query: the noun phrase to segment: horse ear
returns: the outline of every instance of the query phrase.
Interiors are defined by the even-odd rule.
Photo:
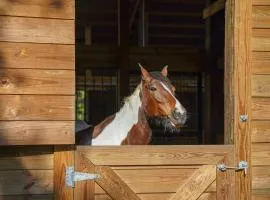
[[[149,81],[151,76],[147,70],[139,63],[138,64],[141,70],[142,79],[145,81]]]
[[[168,65],[165,65],[162,70],[161,73],[163,76],[167,77],[168,73],[168,69],[167,71]]]

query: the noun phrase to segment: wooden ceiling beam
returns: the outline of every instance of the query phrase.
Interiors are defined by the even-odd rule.
[[[203,24],[202,25],[200,24],[176,24],[170,23],[172,24],[166,23],[150,23],[149,26],[151,27],[155,27],[170,28],[178,28],[193,29],[203,29],[205,28]]]
[[[200,17],[203,15],[199,12],[167,12],[155,11],[151,11],[150,10],[149,15],[153,15],[168,16],[180,16],[195,17]]]

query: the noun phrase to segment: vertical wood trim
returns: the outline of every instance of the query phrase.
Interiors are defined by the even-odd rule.
[[[129,1],[123,0],[117,0],[118,6],[118,44],[119,48],[118,49],[118,64],[119,68],[118,77],[118,106],[120,106],[120,102],[121,102],[123,98],[129,94],[129,16]]]
[[[91,25],[86,25],[85,28],[85,45],[91,45],[92,43],[92,29]]]
[[[74,166],[74,146],[70,145],[66,146],[55,146],[54,159],[54,199],[57,200],[73,200],[73,188],[71,187],[66,187],[65,183],[66,167],[69,166]]]
[[[232,200],[236,199],[235,196],[235,174],[234,170],[228,170],[224,172],[217,170],[216,189],[217,187],[217,200]],[[232,149],[224,158],[221,162],[225,164],[227,166],[234,166],[234,152]]]
[[[95,181],[93,180],[89,180],[87,181],[80,181],[75,183],[74,196],[74,200],[94,200],[95,198]],[[75,154],[75,171],[87,173],[94,173],[95,171],[95,166],[87,159],[83,156],[82,156],[80,152],[76,151]]]
[[[226,17],[225,50],[225,103],[225,141],[228,145],[234,143],[235,151],[235,166],[239,161],[244,160],[248,162],[250,167],[250,150],[251,146],[250,133],[250,122],[240,122],[240,115],[246,114],[250,116],[250,110],[251,106],[250,102],[251,94],[250,80],[251,68],[251,34],[252,4],[252,0],[244,0],[240,1],[236,0],[227,0],[226,5]],[[251,199],[251,171],[249,167],[246,177],[242,171],[236,173],[235,183],[236,189],[236,199]]]

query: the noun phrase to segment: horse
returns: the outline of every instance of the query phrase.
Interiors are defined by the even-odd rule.
[[[151,141],[152,135],[152,131],[149,124],[149,120],[154,120],[159,123],[172,132],[181,128],[186,123],[187,117],[187,113],[186,109],[175,96],[175,89],[168,77],[168,66],[164,66],[161,71],[148,72],[141,64],[139,64],[141,75],[141,81],[138,85],[135,90],[130,96],[125,98],[122,106],[119,111],[109,116],[94,127],[88,126],[84,127],[84,134],[78,135],[77,134],[76,143],[81,145],[84,144],[95,146],[104,145],[148,145]],[[93,129],[91,134],[91,129]]]

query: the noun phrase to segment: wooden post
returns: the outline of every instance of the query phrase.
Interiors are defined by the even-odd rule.
[[[139,20],[138,39],[138,45],[141,47],[145,47],[147,45],[148,41],[148,16],[146,10],[146,4],[145,0],[141,0],[139,15]]]
[[[251,182],[252,178],[251,173],[251,161],[250,157],[251,147],[250,124],[251,112],[250,113],[251,105],[250,101],[251,95],[250,81],[251,55],[251,50],[250,46],[251,40],[251,28],[252,6],[252,0],[245,0],[241,1],[235,0],[227,0],[226,5],[226,17],[225,50],[225,127],[225,143],[230,144],[234,144],[235,150],[235,165],[242,160],[247,161],[249,165],[246,176],[243,171],[236,172],[235,180],[236,194],[236,199],[243,199],[247,200],[251,199]],[[248,115],[249,119],[245,122],[240,120],[240,115]]]
[[[120,102],[123,98],[129,94],[129,16],[129,1],[123,0],[118,0],[118,47],[119,45],[118,52],[118,64],[119,68],[118,81],[118,104],[120,107]]]
[[[203,127],[204,130],[203,135],[203,144],[210,144],[212,143],[211,136],[211,90],[211,63],[211,18],[207,18],[206,20],[205,29],[205,47],[206,55],[204,72],[205,82],[205,92],[204,99],[205,97],[203,108],[204,106]],[[210,6],[210,0],[206,0],[206,6]]]
[[[62,146],[55,146],[54,159],[54,199],[57,200],[61,200],[65,199],[66,200],[73,200],[73,188],[71,187],[66,187],[65,182],[66,167],[70,166],[74,166],[74,150],[73,152],[74,146],[72,145],[66,145]]]
[[[91,25],[86,25],[85,28],[85,45],[91,45],[92,43],[92,32]]]

